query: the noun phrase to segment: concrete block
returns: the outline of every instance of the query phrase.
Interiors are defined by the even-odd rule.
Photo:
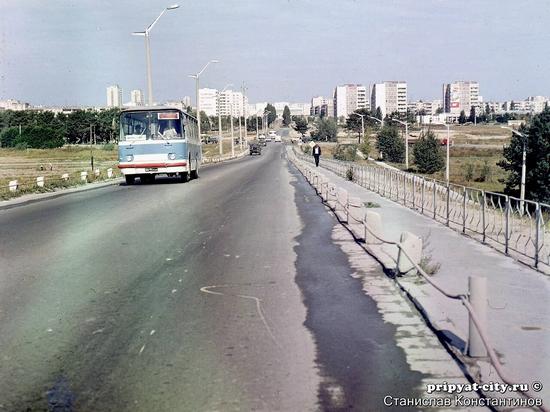
[[[108,178],[112,178],[113,176],[113,170],[112,168],[108,168],[107,171],[107,176]]]
[[[38,187],[44,187],[44,177],[42,176],[40,176],[36,178],[36,183]]]
[[[369,211],[367,210],[365,219],[368,230],[366,230],[365,240],[367,244],[379,244],[384,243],[378,239],[380,238],[383,239],[383,229],[382,225],[381,216],[377,212]]]
[[[100,169],[95,169],[94,172],[95,176],[98,177],[100,176]]]
[[[64,173],[61,177],[62,180],[68,181],[69,179],[69,175],[68,173]]]
[[[80,175],[81,177],[81,181],[87,181],[87,177],[88,175],[87,171],[83,171],[83,173],[82,171]]]
[[[417,271],[413,263],[419,264],[422,257],[422,239],[419,237],[409,232],[402,232],[400,239],[400,244],[402,248],[406,252],[410,259],[406,256],[400,248],[398,252],[397,265],[397,269],[400,274],[410,273],[408,274],[416,274]]]
[[[11,180],[13,181],[9,181],[9,191],[12,192],[16,192],[18,188],[18,181],[16,180]]]

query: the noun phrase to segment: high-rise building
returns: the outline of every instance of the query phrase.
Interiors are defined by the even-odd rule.
[[[136,90],[131,90],[130,95],[130,104],[133,106],[143,106],[144,104],[143,94],[142,90],[138,89],[134,89]]]
[[[311,104],[310,115],[315,116],[330,117],[334,117],[334,99],[326,98],[322,96],[316,96],[311,99]]]
[[[123,103],[122,96],[123,91],[122,90],[118,85],[113,85],[108,87],[107,87],[106,91],[107,97],[107,107],[122,107]]]
[[[479,83],[474,81],[458,81],[443,85],[443,104],[445,113],[458,114],[463,111],[468,115],[472,107],[476,108],[480,107]]]
[[[385,82],[374,84],[371,90],[371,100],[370,105],[373,111],[380,108],[383,117],[391,114],[397,112],[401,114],[406,114],[407,112],[408,99],[407,84],[405,81],[385,81]]]
[[[342,86],[337,86],[334,90],[333,99],[334,97],[334,116],[337,118],[344,117],[348,117],[350,114],[359,109],[368,109],[369,107],[366,87],[358,84],[347,84]]]
[[[219,114],[222,116],[228,116],[232,114],[234,117],[243,116],[245,115],[245,109],[248,105],[248,98],[243,96],[242,92],[236,92],[232,90],[226,90],[221,92],[216,89],[203,88],[199,90],[200,110],[205,112],[209,116],[215,116]]]
[[[203,112],[208,116],[213,116],[217,115],[218,110],[217,108],[218,104],[217,100],[218,98],[218,89],[202,88],[199,91],[199,98],[200,108],[201,112]]]

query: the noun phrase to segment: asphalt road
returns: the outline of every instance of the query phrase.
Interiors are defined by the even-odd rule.
[[[409,370],[404,355],[393,340],[395,329],[382,321],[372,301],[361,292],[361,282],[352,278],[346,256],[330,240],[334,222],[299,173],[284,158],[283,144],[271,143],[262,154],[202,170],[200,178],[184,184],[164,180],[151,185],[117,185],[76,193],[0,211],[0,410],[165,411],[261,410],[266,411],[348,410],[382,411],[382,395],[412,396],[423,375]]]

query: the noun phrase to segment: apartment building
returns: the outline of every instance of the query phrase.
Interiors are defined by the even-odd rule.
[[[314,116],[333,117],[334,115],[334,99],[326,98],[322,96],[316,96],[311,99],[310,108],[310,115]]]
[[[380,108],[383,117],[392,113],[397,112],[401,114],[406,114],[408,106],[408,89],[406,81],[385,81],[381,83],[377,83],[372,86],[370,100],[370,107],[374,110]]]
[[[443,95],[444,109],[445,113],[458,114],[463,110],[467,115],[470,111],[472,106],[476,108],[481,107],[481,99],[479,93],[479,83],[475,81],[458,81],[443,85]]]
[[[122,88],[117,85],[114,85],[107,87],[106,91],[107,99],[107,107],[122,107],[123,105],[123,92]]]
[[[335,118],[348,117],[350,114],[359,109],[369,109],[369,105],[367,89],[365,86],[357,84],[345,84],[347,85],[337,86],[334,90],[333,96],[334,114]]]

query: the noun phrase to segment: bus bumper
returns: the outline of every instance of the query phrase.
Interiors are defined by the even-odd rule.
[[[118,167],[123,175],[132,175],[155,174],[172,174],[185,172],[189,172],[189,168],[186,162],[179,162],[175,164],[161,163],[142,164],[130,163],[122,163],[118,165]]]

